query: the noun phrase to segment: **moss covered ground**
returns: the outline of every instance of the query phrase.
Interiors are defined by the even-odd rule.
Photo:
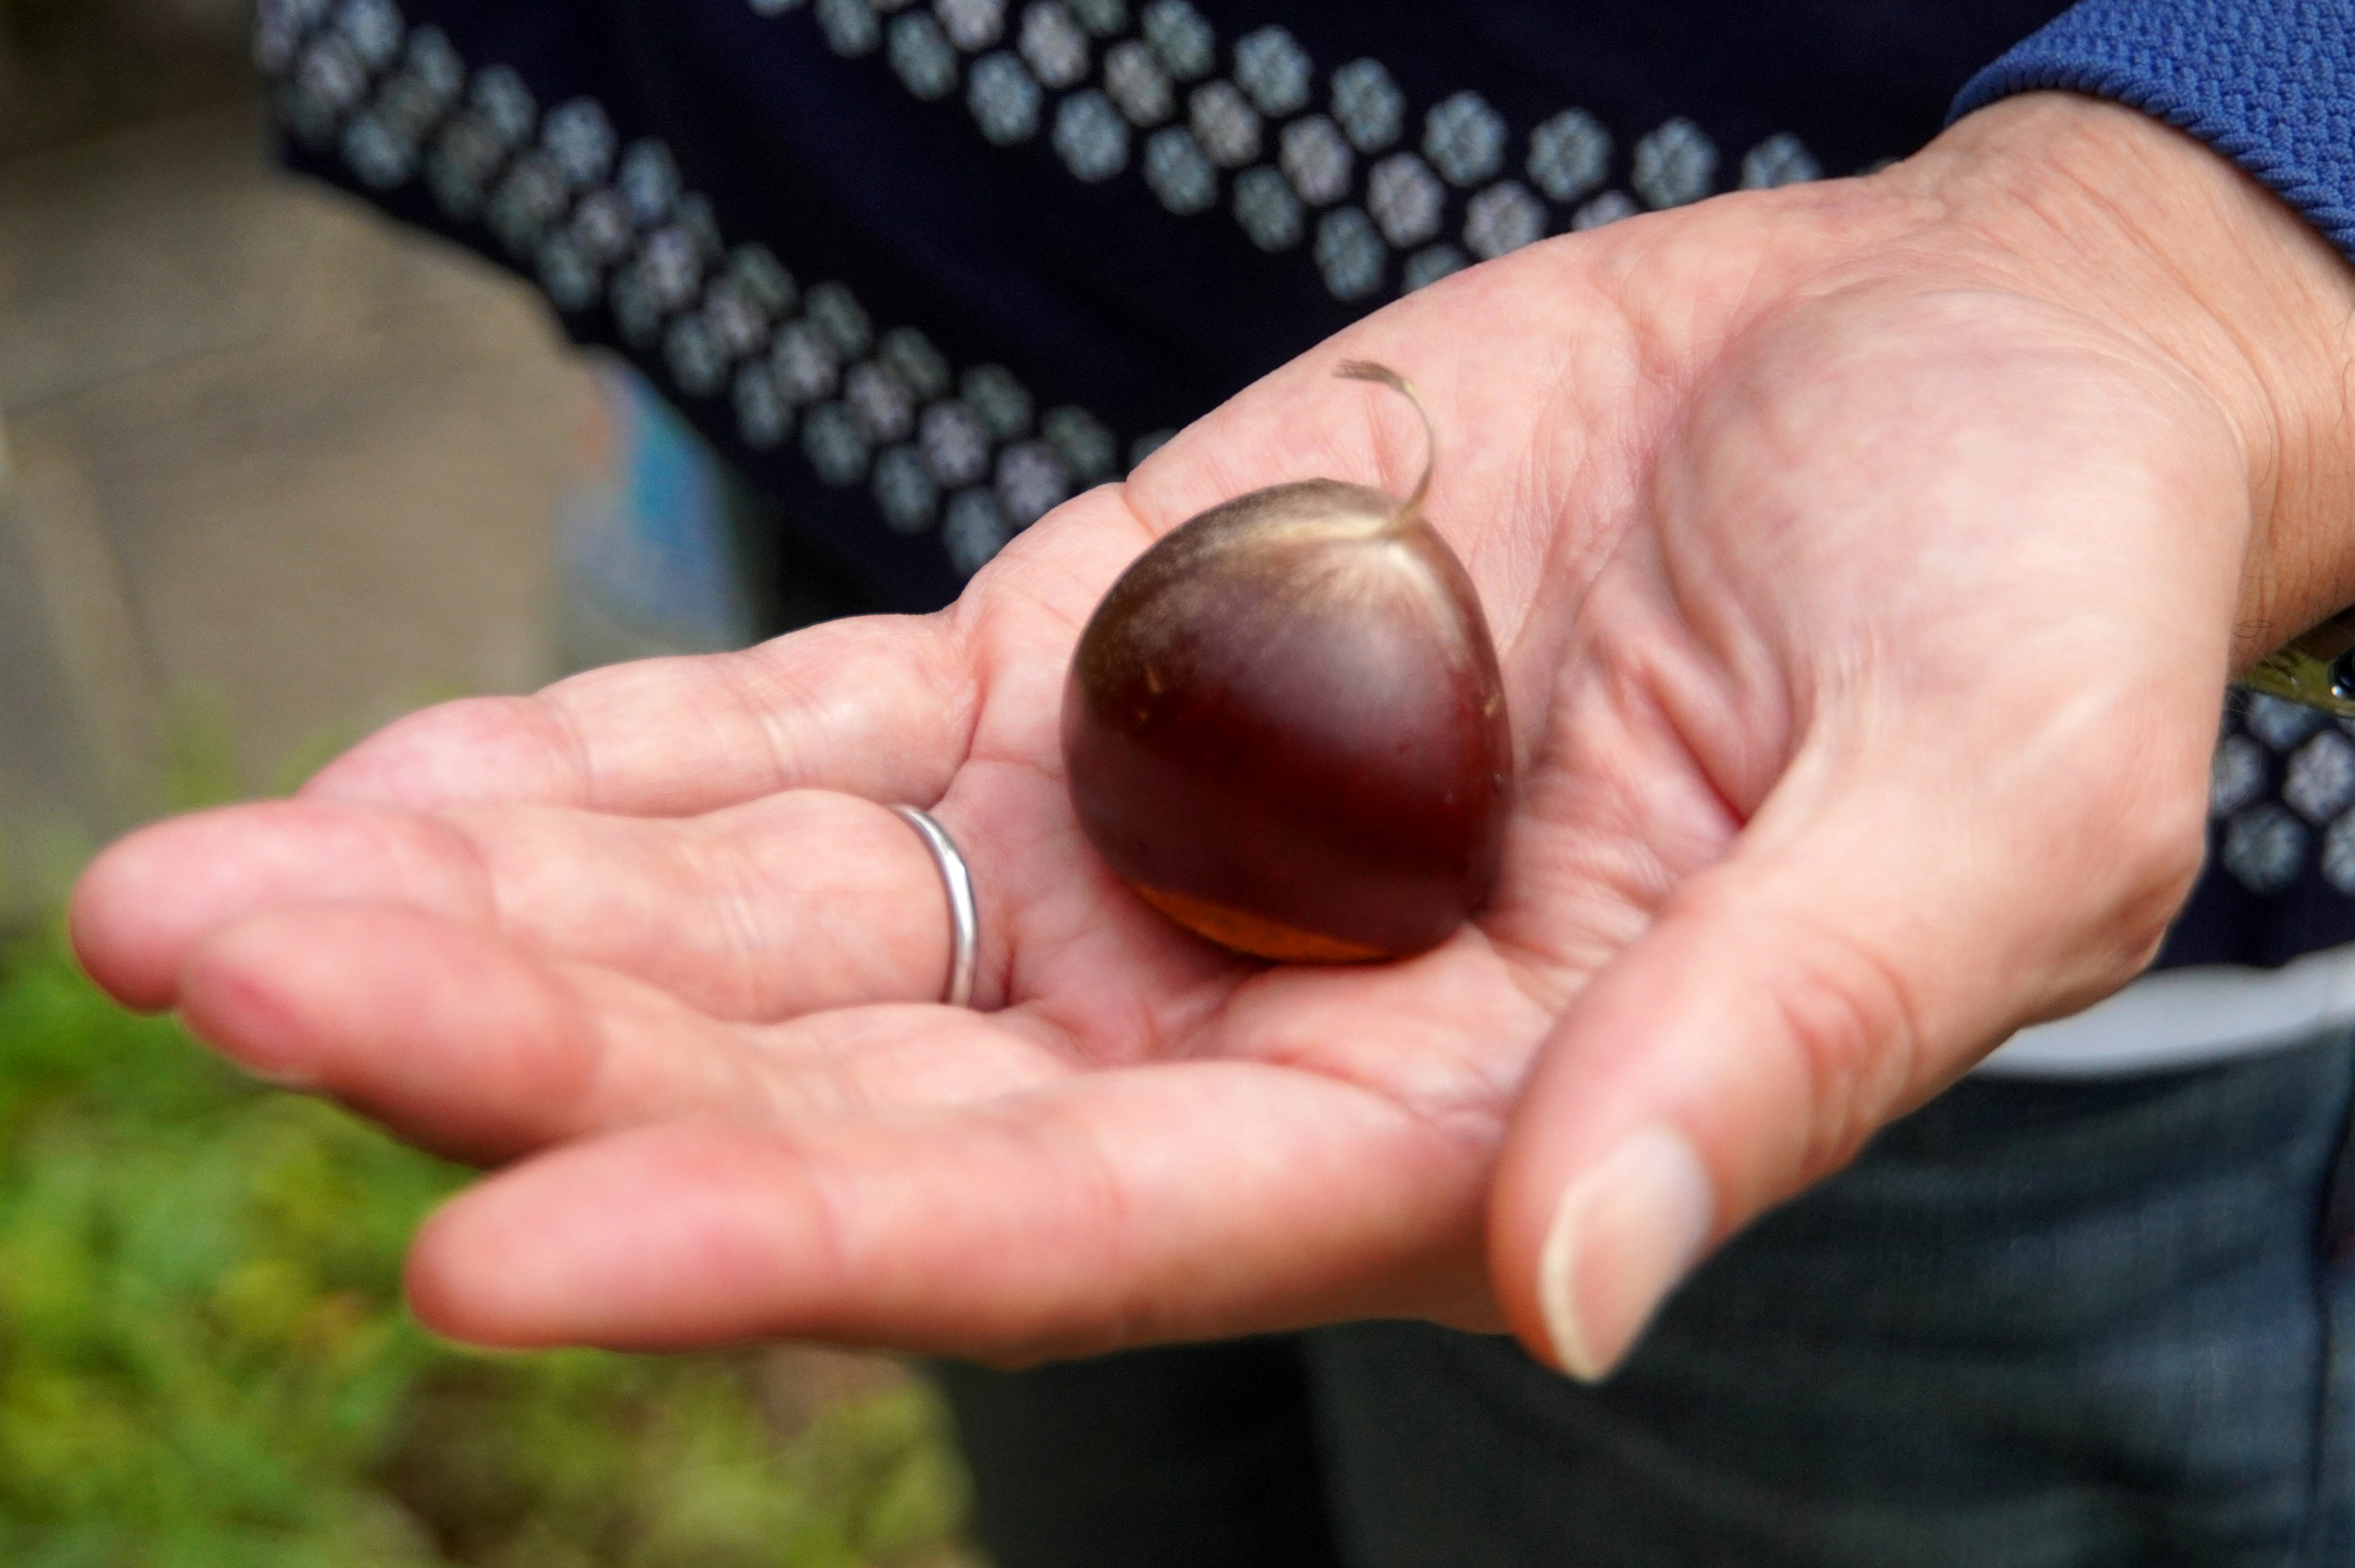
[[[435,1342],[407,1317],[398,1291],[399,1261],[414,1223],[465,1174],[406,1148],[336,1108],[254,1085],[213,1060],[170,1021],[124,1014],[81,977],[54,924],[0,945],[0,1563],[14,1568],[796,1568],[957,1563],[964,1485],[935,1396],[914,1378],[861,1377],[836,1398],[780,1397],[773,1353],[657,1359],[578,1352],[492,1358]]]

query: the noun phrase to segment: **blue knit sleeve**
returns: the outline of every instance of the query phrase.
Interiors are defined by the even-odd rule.
[[[2349,257],[2355,260],[2355,0],[2084,0],[1975,76],[1952,109],[1956,117],[2012,93],[2042,89],[2073,90],[2133,106],[2200,138],[2280,195]]]

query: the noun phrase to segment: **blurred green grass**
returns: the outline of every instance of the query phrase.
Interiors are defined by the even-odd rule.
[[[405,1148],[337,1109],[250,1083],[196,1046],[171,1020],[133,1017],[110,1004],[80,973],[54,921],[0,946],[0,1561],[15,1568],[825,1568],[958,1561],[966,1488],[936,1396],[915,1379],[875,1379],[811,1414],[776,1415],[775,1360],[752,1354],[653,1360],[581,1351],[493,1358],[432,1341],[404,1313],[398,1289],[400,1261],[412,1226],[464,1173]]]

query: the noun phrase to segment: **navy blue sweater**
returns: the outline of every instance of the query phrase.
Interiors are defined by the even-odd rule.
[[[536,279],[573,337],[629,355],[718,445],[901,607],[937,606],[1007,538],[1072,491],[1121,472],[1160,436],[1401,291],[1540,237],[1728,190],[1852,172],[1914,150],[1954,112],[2031,87],[2068,87],[2115,98],[2186,127],[2275,187],[2344,249],[2355,242],[2355,6],[2295,0],[1992,0],[1943,5],[1895,0],[1465,0],[1318,5],[1273,0],[264,0],[257,48],[278,86],[292,161]],[[2217,766],[2211,865],[2161,962],[2275,962],[2355,934],[2355,739],[2319,716],[2263,700],[2227,720]]]

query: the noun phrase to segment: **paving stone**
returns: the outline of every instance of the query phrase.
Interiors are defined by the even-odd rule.
[[[559,493],[588,461],[579,450],[591,395],[584,369],[522,286],[444,246],[400,232],[341,197],[274,173],[253,112],[238,108],[0,164],[0,418],[20,459],[0,531],[16,599],[0,606],[0,687],[43,715],[0,714],[0,827],[67,809],[94,833],[119,827],[126,807],[154,797],[123,773],[153,763],[151,738],[169,704],[212,692],[231,717],[244,784],[261,788],[319,737],[361,730],[436,692],[527,690],[551,674],[549,523]],[[104,601],[119,606],[112,624],[73,609]]]

